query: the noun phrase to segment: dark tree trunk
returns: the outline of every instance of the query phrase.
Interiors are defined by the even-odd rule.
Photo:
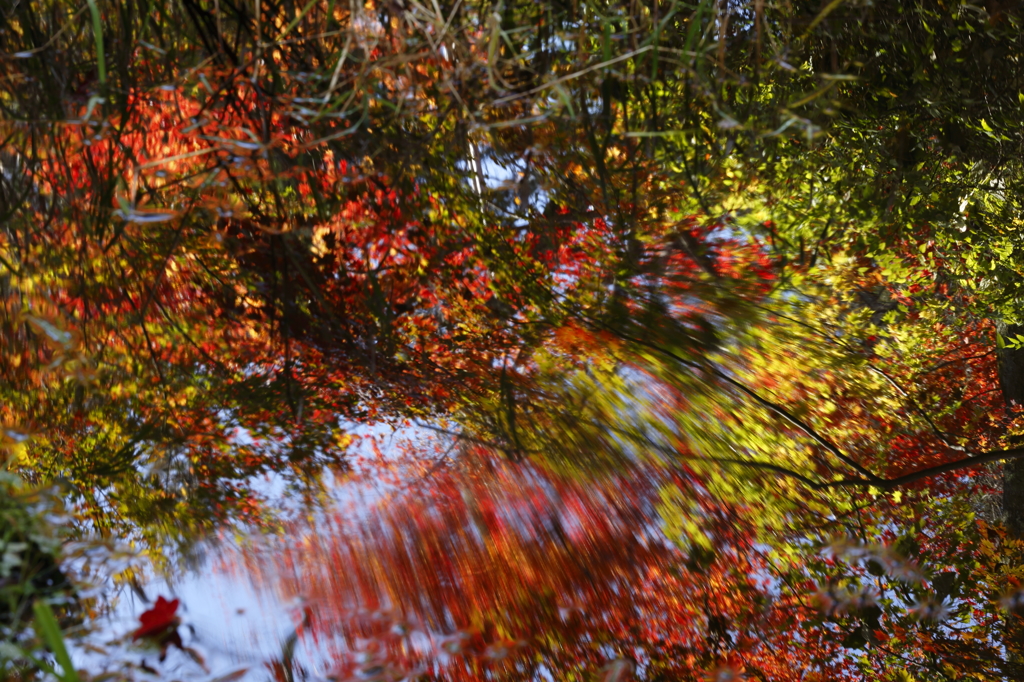
[[[1006,527],[1015,538],[1024,538],[1024,460],[1015,459],[1004,462],[1003,499],[1003,509]],[[998,348],[997,353],[1000,384],[1006,407],[1007,415],[1011,415],[1014,405],[1024,405],[1024,349]],[[1004,622],[1003,641],[1006,647],[1006,664],[1004,671],[1007,680],[1024,680],[1024,609],[1016,608],[1007,613]],[[1024,333],[1024,325],[1010,325],[997,321],[997,332],[1006,339]]]
[[[1004,466],[1003,505],[1007,527],[1015,537],[1024,537],[1024,459],[1015,459],[1006,462]],[[1004,348],[997,351],[999,364],[999,380],[1008,411],[1016,405],[1024,405],[1024,349],[1013,350]],[[1000,322],[996,324],[998,333],[1004,337],[1011,337],[1024,333],[1024,325],[1009,325]]]

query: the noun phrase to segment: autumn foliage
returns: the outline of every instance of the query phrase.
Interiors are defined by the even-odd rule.
[[[30,575],[50,523],[81,543],[133,542],[163,570],[219,536],[264,532],[234,563],[289,598],[305,600],[286,656],[266,666],[277,679],[294,680],[296,640],[321,648],[336,679],[678,680],[1011,679],[1022,676],[1021,547],[1013,504],[1020,437],[1020,250],[1019,17],[1011,8],[921,2],[866,8],[857,3],[618,3],[528,2],[89,0],[80,8],[32,0],[0,12],[0,453],[5,500],[0,589],[15,615],[64,588]],[[158,599],[129,638],[183,651],[176,600]],[[377,486],[377,497],[343,513],[332,495],[358,485]],[[30,649],[40,643],[13,615],[5,633]],[[40,502],[45,491],[68,498],[60,519]],[[384,432],[412,434],[400,449],[386,446]],[[67,593],[68,611],[94,609]]]

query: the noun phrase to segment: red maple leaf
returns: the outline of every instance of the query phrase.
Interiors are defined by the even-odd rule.
[[[178,619],[175,615],[179,605],[179,599],[169,601],[160,596],[152,608],[144,612],[139,616],[140,626],[133,634],[133,641],[146,637],[152,637],[160,635],[178,623]]]

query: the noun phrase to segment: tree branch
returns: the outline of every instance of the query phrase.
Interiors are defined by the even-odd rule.
[[[704,370],[738,390],[762,407],[790,423],[839,460],[860,474],[867,480],[874,482],[884,481],[882,479],[846,455],[834,444],[819,433],[811,426],[781,406],[766,399],[749,387],[713,366],[701,364],[684,358],[669,350],[655,344],[629,335],[596,320],[590,319],[588,321],[621,338],[659,353],[683,365],[693,369]]]

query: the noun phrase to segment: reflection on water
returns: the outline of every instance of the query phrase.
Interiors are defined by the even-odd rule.
[[[469,453],[455,465],[428,471],[426,476],[379,503],[374,514],[355,520],[335,507],[311,522],[293,523],[284,537],[266,538],[224,559],[223,569],[252,577],[262,590],[288,603],[299,603],[297,637],[301,644],[293,672],[348,680],[393,680],[422,676],[450,679],[579,679],[599,674],[603,679],[688,679],[743,669],[780,670],[777,648],[760,634],[796,605],[768,597],[766,587],[752,578],[762,566],[749,554],[725,547],[686,550],[674,546],[663,533],[656,504],[667,488],[681,484],[651,470],[582,483],[556,477],[530,465],[512,465],[482,453]],[[270,667],[286,679],[286,660]],[[773,637],[787,636],[776,625]]]

